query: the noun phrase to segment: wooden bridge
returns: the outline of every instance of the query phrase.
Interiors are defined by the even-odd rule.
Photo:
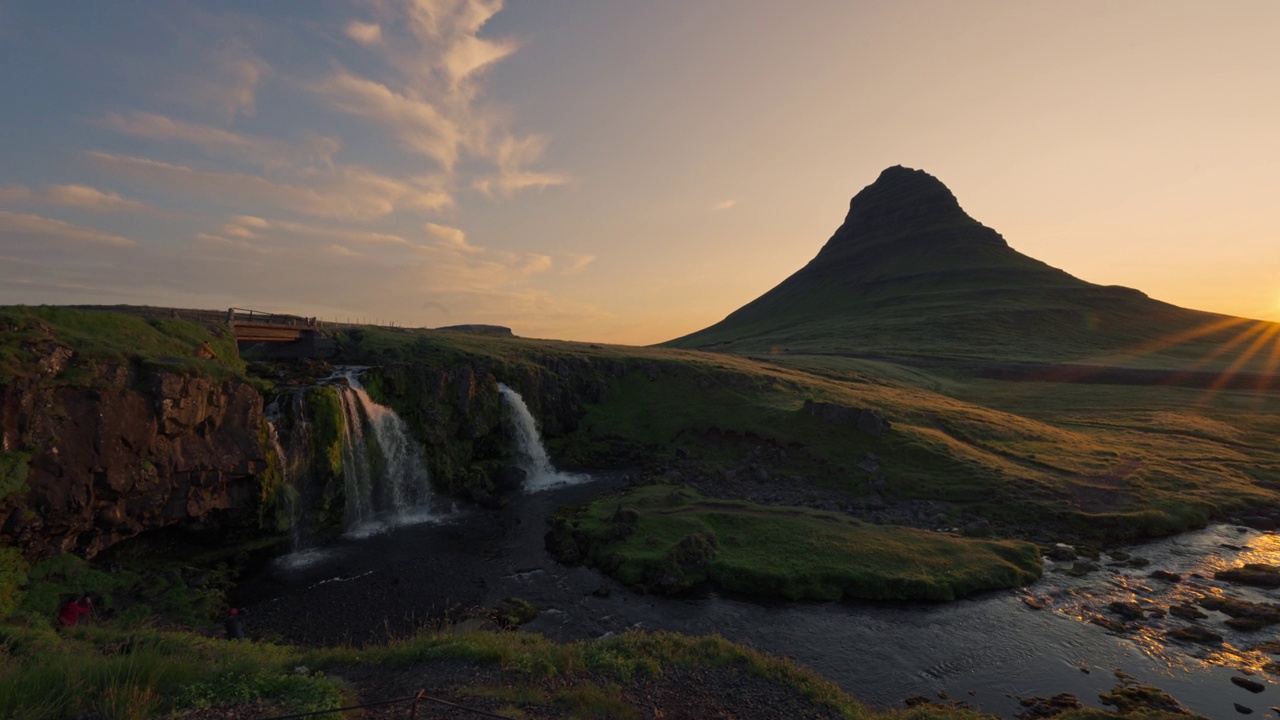
[[[235,308],[230,308],[224,318],[234,334],[240,354],[248,359],[279,360],[306,358],[323,358],[331,356],[336,349],[334,341],[322,332],[321,325],[315,317],[305,317]]]
[[[264,342],[277,343],[294,342],[315,337],[321,332],[317,318],[270,313],[238,308],[232,308],[227,311],[226,322],[231,328],[238,343],[255,343]]]

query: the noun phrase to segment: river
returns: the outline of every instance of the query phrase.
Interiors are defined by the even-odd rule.
[[[1098,695],[1117,685],[1116,670],[1170,693],[1189,709],[1212,718],[1237,717],[1236,702],[1266,717],[1280,699],[1274,678],[1258,670],[1270,657],[1241,649],[1275,637],[1274,631],[1236,632],[1221,623],[1225,616],[1214,612],[1198,623],[1225,635],[1225,643],[1214,648],[1164,641],[1161,630],[1186,623],[1173,617],[1147,620],[1135,631],[1119,635],[1085,621],[1115,599],[1165,606],[1202,594],[1224,593],[1256,601],[1277,601],[1276,591],[1236,587],[1212,580],[1213,571],[1241,563],[1280,560],[1280,538],[1225,524],[1125,549],[1151,561],[1142,569],[1110,565],[1081,578],[1051,571],[1027,589],[986,593],[951,603],[766,602],[709,591],[681,599],[636,594],[592,569],[559,565],[543,548],[547,516],[563,505],[583,504],[599,493],[624,485],[620,477],[604,477],[588,483],[514,496],[503,510],[436,510],[411,522],[368,537],[347,537],[305,555],[278,559],[241,586],[239,600],[250,607],[253,624],[270,637],[307,642],[368,642],[408,633],[442,617],[463,620],[463,608],[518,597],[532,602],[541,612],[525,629],[568,641],[639,628],[696,634],[719,633],[731,640],[806,664],[872,707],[900,707],[907,695],[944,696],[1003,717],[1016,717],[1019,697],[1071,692],[1088,705],[1099,706]],[[1258,696],[1229,682],[1247,668],[1268,688]],[[1170,584],[1148,577],[1154,568],[1181,573],[1184,581]],[[1037,611],[1023,601],[1032,595],[1046,605]]]

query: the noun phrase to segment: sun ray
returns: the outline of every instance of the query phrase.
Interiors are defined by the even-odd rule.
[[[1268,324],[1254,321],[1249,321],[1256,323],[1251,327],[1243,330],[1233,338],[1219,346],[1190,367],[1192,371],[1203,369],[1213,361],[1229,353],[1240,345],[1252,339],[1256,336],[1266,332]]]
[[[1259,378],[1258,391],[1265,391],[1269,389],[1274,378],[1275,374],[1280,367],[1280,322],[1273,324],[1273,334],[1277,336],[1275,341],[1272,346],[1270,356]]]
[[[1136,358],[1190,342],[1218,332],[1224,331],[1252,321],[1246,318],[1234,317],[1228,317],[1194,328],[1189,329],[1175,334],[1138,344],[1122,351],[1122,357]]]
[[[1215,379],[1206,390],[1206,400],[1211,398],[1217,393],[1229,385],[1231,381],[1246,364],[1265,346],[1268,341],[1273,341],[1280,330],[1280,326],[1269,323],[1265,324],[1259,323],[1258,327],[1249,332],[1257,335],[1249,346],[1236,358],[1234,362]],[[1242,333],[1232,344],[1238,344],[1246,337],[1246,333]]]

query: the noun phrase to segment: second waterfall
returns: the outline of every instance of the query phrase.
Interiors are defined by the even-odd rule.
[[[588,475],[580,475],[560,472],[555,469],[542,443],[536,422],[519,393],[504,384],[499,383],[499,391],[506,407],[515,433],[516,451],[520,468],[526,473],[525,488],[526,492],[535,492],[556,486],[584,482],[592,478]]]
[[[346,525],[348,532],[358,534],[408,520],[424,519],[428,516],[431,490],[422,447],[410,437],[408,427],[394,411],[373,401],[362,387],[354,373],[344,373],[345,383],[338,386],[344,420],[343,427],[342,460],[346,507]]]

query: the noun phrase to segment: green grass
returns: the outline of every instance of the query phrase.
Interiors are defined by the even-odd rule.
[[[58,720],[84,713],[109,720],[126,720],[159,717],[172,710],[259,699],[279,701],[284,709],[300,711],[338,707],[345,698],[345,689],[333,680],[319,675],[295,675],[292,671],[303,654],[295,648],[217,640],[189,633],[88,625],[57,632],[46,624],[0,626],[0,717]]]
[[[582,403],[582,414],[570,432],[543,434],[559,464],[599,467],[624,462],[687,464],[713,479],[753,464],[744,458],[759,448],[785,452],[785,459],[761,462],[773,482],[791,483],[797,477],[815,486],[864,497],[876,477],[883,478],[881,493],[889,502],[929,500],[957,504],[965,515],[987,517],[1012,533],[1051,530],[1061,539],[1108,543],[1181,531],[1250,506],[1280,505],[1280,451],[1268,439],[1280,431],[1275,392],[976,380],[959,374],[828,355],[767,354],[759,358],[665,348],[646,348],[535,340],[456,332],[367,330],[344,337],[344,360],[381,363],[383,398],[412,422],[425,405],[417,394],[426,368],[465,367],[476,374],[476,397],[485,399],[489,381],[557,388],[554,402]],[[806,400],[881,410],[894,425],[879,438],[815,418],[803,409]],[[451,456],[450,468],[432,468],[438,482],[451,471],[459,477],[491,447],[477,441]],[[525,392],[535,416],[546,416],[537,392]],[[590,403],[572,396],[580,387],[601,389]],[[432,406],[447,432],[458,416]],[[857,466],[869,452],[880,458],[874,473]]]
[[[707,581],[734,592],[791,599],[949,600],[981,590],[1014,587],[1036,580],[1042,571],[1037,548],[1027,543],[963,538],[909,528],[869,524],[835,513],[707,499],[688,489],[651,485],[620,496],[598,499],[568,521],[576,531],[588,538],[590,559],[628,584],[657,589],[674,584],[677,590]],[[636,514],[619,522],[614,515],[631,510]]]
[[[100,364],[127,366],[135,362],[176,373],[220,378],[245,376],[245,365],[238,355],[234,338],[226,325],[216,325],[211,329],[198,323],[163,317],[148,318],[114,311],[50,306],[9,306],[0,308],[0,381],[42,373],[35,361],[54,347],[62,346],[73,350],[71,362],[56,378],[61,384],[81,385],[92,381],[91,367]],[[196,356],[196,349],[206,341],[218,356],[208,361]]]

